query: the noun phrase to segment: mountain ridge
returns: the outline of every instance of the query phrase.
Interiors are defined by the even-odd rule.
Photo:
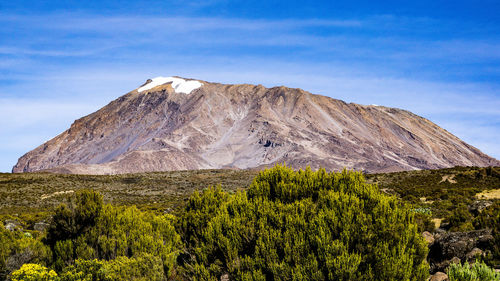
[[[69,129],[21,157],[12,172],[28,172],[44,170],[67,173],[104,174],[114,174],[153,171],[224,168],[258,168],[284,162],[295,168],[310,166],[314,168],[340,169],[344,167],[373,172],[382,172],[462,166],[499,166],[500,162],[490,157],[428,120],[405,110],[380,106],[354,104],[320,95],[315,95],[301,89],[289,88],[283,86],[268,88],[261,85],[241,84],[223,84],[177,77],[158,77],[127,93],[95,112],[76,120]]]

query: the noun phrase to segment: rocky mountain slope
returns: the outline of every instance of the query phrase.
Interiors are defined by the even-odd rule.
[[[408,111],[380,106],[364,106],[309,93],[303,90],[284,87],[265,88],[261,85],[228,85],[175,77],[160,77],[148,81],[140,87],[119,98],[96,112],[75,121],[69,129],[51,140],[22,156],[14,167],[12,172],[27,172],[45,170],[67,173],[110,174],[152,171],[222,168],[255,168],[285,162],[295,168],[310,166],[314,168],[340,169],[345,167],[374,172],[437,168],[456,166],[499,166],[500,162],[486,155],[435,124]]]

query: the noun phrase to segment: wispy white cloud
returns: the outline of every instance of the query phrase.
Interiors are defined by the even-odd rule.
[[[93,55],[102,52],[115,48],[119,47],[124,45],[115,44],[105,47],[100,46],[91,49],[85,48],[86,49],[66,50],[42,50],[35,48],[22,48],[16,47],[0,46],[0,55],[10,55],[21,56],[25,55],[34,56],[60,57],[80,57]]]
[[[338,27],[342,28],[357,27],[363,26],[363,21],[356,19],[340,19],[336,20],[328,19],[280,19],[278,20],[205,17],[153,16],[106,16],[79,14],[49,14],[36,16],[30,15],[5,15],[0,13],[1,17],[0,22],[6,22],[18,24],[18,27],[33,27],[37,29],[65,30],[78,31],[88,31],[108,33],[127,31],[138,31],[149,30],[153,33],[157,27],[165,28],[166,31],[179,30],[184,31],[211,30],[218,30],[222,29],[229,30],[255,30],[270,27],[284,29],[292,29],[308,27]]]
[[[500,58],[500,41],[493,41],[480,38],[460,38],[436,39],[422,38],[414,34],[407,34],[406,30],[418,25],[433,30],[442,23],[428,18],[415,18],[395,17],[390,15],[376,16],[360,19],[327,20],[317,19],[290,19],[280,20],[190,17],[126,16],[104,16],[72,14],[54,14],[34,16],[12,16],[0,17],[0,22],[6,22],[20,31],[15,40],[0,42],[0,54],[19,55],[72,56],[87,56],[118,49],[118,53],[125,56],[138,55],[134,52],[127,52],[127,48],[142,48],[153,49],[157,46],[166,47],[182,47],[206,49],[227,46],[235,47],[254,46],[301,47],[316,55],[336,54],[353,59],[357,57],[364,59],[370,58],[374,59],[381,58],[398,62],[416,60],[420,63],[425,60],[460,61]],[[377,30],[383,34],[367,35],[367,31]],[[47,32],[51,33],[49,41],[46,37]],[[315,32],[319,28],[327,32]]]

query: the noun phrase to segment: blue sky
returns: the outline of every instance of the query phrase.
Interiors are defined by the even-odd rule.
[[[311,92],[362,104],[377,104],[407,109],[427,118],[490,155],[500,159],[500,14],[500,1],[382,1],[290,1],[46,1],[0,0],[0,172],[9,172],[20,156],[67,129],[75,119],[91,113],[152,77],[174,75],[226,83],[254,83],[269,86],[283,85],[302,88]]]

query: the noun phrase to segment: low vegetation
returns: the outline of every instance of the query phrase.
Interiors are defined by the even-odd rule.
[[[405,201],[413,204],[419,207],[428,208],[432,211],[432,216],[438,218],[449,218],[456,209],[465,209],[460,204],[468,206],[478,199],[477,195],[484,192],[493,191],[500,187],[500,167],[489,167],[485,168],[473,167],[456,167],[447,169],[431,170],[409,171],[393,173],[367,175],[367,181],[371,183],[377,183],[380,188],[385,191],[396,195]]]
[[[476,262],[470,266],[468,263],[460,264],[451,264],[447,271],[449,281],[493,281],[500,280],[500,273],[494,272],[496,271],[492,269],[483,263]]]
[[[258,175],[246,192],[230,195],[217,188],[212,188],[193,195],[180,219],[180,233],[187,249],[180,259],[186,277],[193,277],[197,280],[214,280],[225,274],[236,280],[288,280],[291,276],[295,280],[425,280],[428,274],[428,266],[425,261],[427,246],[418,232],[412,212],[395,199],[381,194],[374,186],[366,184],[362,175],[356,172],[326,173],[323,169],[314,173],[310,170],[295,172],[289,168],[277,166]]]
[[[253,178],[257,175],[259,171],[247,170],[194,170],[188,171],[162,172],[116,175],[72,175],[41,173],[30,173],[18,174],[0,173],[0,215],[15,214],[21,215],[28,213],[32,214],[51,210],[59,205],[61,201],[69,197],[75,192],[82,189],[92,189],[102,193],[105,202],[117,205],[135,205],[142,209],[158,210],[162,212],[167,209],[172,210],[179,210],[194,191],[203,189],[209,186],[220,185],[225,191],[232,192],[249,186]]]
[[[500,185],[499,168],[461,168],[368,175],[357,172],[294,171],[286,167],[279,166],[261,172],[251,171],[211,170],[105,176],[34,174],[0,174],[0,279],[25,280],[215,280],[228,277],[232,280],[383,280],[426,280],[430,266],[426,263],[427,245],[420,234],[423,230],[434,231],[433,219],[443,219],[442,228],[449,230],[491,229],[495,240],[494,247],[483,256],[480,265],[455,265],[449,269],[450,280],[477,280],[463,277],[466,272],[500,265],[500,201],[490,198],[486,200],[477,197],[478,193],[497,189]],[[40,222],[46,222],[46,229],[39,227]]]

